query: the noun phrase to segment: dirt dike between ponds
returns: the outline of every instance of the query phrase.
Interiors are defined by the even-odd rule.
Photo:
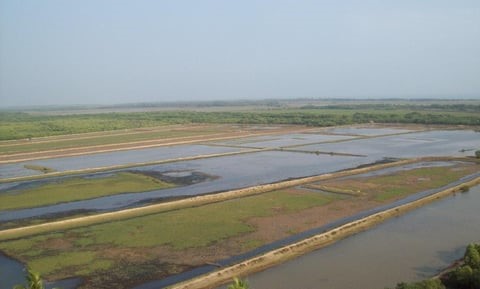
[[[423,197],[413,201],[378,212],[342,225],[335,228],[280,248],[276,249],[233,265],[166,287],[169,289],[200,289],[215,288],[231,281],[235,277],[244,276],[267,269],[274,266],[321,248],[325,247],[337,241],[366,230],[393,217],[398,216],[437,200],[458,192],[463,192],[463,186],[469,187],[480,184],[480,177],[478,176],[471,180]]]

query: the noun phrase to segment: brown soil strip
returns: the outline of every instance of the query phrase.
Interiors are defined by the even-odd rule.
[[[333,243],[339,240],[368,229],[388,219],[402,214],[454,193],[461,191],[461,187],[466,186],[473,186],[480,183],[480,177],[473,180],[410,203],[380,212],[344,225],[329,231],[306,239],[301,241],[269,252],[229,267],[217,270],[217,271],[171,286],[170,289],[197,289],[212,288],[219,286],[232,280],[233,277],[244,276],[269,268]]]

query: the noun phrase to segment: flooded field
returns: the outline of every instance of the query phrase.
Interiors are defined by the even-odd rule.
[[[240,155],[173,163],[135,168],[140,171],[155,171],[160,173],[169,172],[194,171],[217,177],[215,179],[188,186],[141,193],[130,194],[128,193],[89,200],[66,203],[44,207],[0,212],[0,220],[6,221],[43,216],[50,214],[91,210],[113,210],[146,203],[163,198],[189,196],[221,191],[274,182],[291,178],[296,178],[347,169],[374,162],[376,159],[355,157],[316,155],[300,153],[269,151]],[[42,184],[45,180],[14,183],[16,185],[27,185],[32,186]],[[14,184],[0,184],[0,195],[3,188],[8,189]]]
[[[260,147],[278,146],[278,147],[319,142],[315,145],[299,146],[295,149],[307,152],[268,151],[188,161],[182,161],[158,165],[134,168],[141,171],[153,171],[158,173],[179,172],[196,172],[216,177],[210,180],[183,187],[134,194],[128,193],[88,200],[57,204],[43,207],[0,212],[0,221],[7,221],[50,216],[52,218],[59,214],[70,214],[89,211],[109,211],[144,204],[165,198],[190,196],[239,188],[261,184],[343,170],[380,161],[385,158],[403,158],[425,156],[461,156],[473,154],[472,148],[480,147],[480,133],[468,131],[437,131],[417,132],[391,136],[380,136],[364,139],[350,139],[350,137],[312,133],[291,134],[238,139],[226,142],[217,142],[215,146],[207,145],[188,145],[96,154],[83,156],[41,160],[30,163],[47,167],[60,171],[82,169],[130,163],[227,152],[241,151],[243,149],[224,146],[230,144]],[[34,174],[39,172],[23,168],[24,163],[0,165],[1,178]],[[332,131],[360,134],[380,135],[386,133],[404,133],[410,131],[394,129],[380,129],[376,132],[371,128],[339,128]],[[16,186],[34,186],[43,184],[46,180],[0,184],[0,194]],[[309,154],[315,151],[363,154],[363,157]]]
[[[144,162],[172,159],[183,157],[187,157],[210,154],[215,154],[238,151],[242,149],[227,147],[217,147],[202,145],[180,145],[182,146],[162,147],[123,151],[116,152],[102,153],[72,157],[66,157],[16,163],[11,164],[0,165],[0,178],[7,178],[23,176],[38,175],[42,173],[34,170],[25,169],[24,165],[36,165],[50,168],[56,171],[63,171],[84,169]]]
[[[373,138],[362,139],[358,139],[330,144],[323,144],[303,146],[296,147],[298,150],[356,154],[367,155],[373,157],[391,157],[406,158],[432,156],[472,156],[475,150],[479,147],[480,133],[470,130],[462,130],[460,131],[433,131],[419,132],[401,135],[387,136],[381,136]]]
[[[480,185],[470,189],[468,193],[460,194],[432,203],[424,207],[388,221],[374,228],[338,242],[330,246],[291,261],[260,273],[248,276],[251,288],[273,288],[285,289],[296,288],[315,289],[320,288],[343,289],[354,289],[363,288],[382,289],[386,287],[393,287],[399,282],[420,280],[433,276],[456,260],[462,257],[467,244],[480,241],[479,231],[480,217],[477,210],[480,206]]]

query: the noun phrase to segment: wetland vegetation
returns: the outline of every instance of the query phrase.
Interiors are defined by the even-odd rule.
[[[127,192],[131,193],[142,192],[167,188],[175,186],[174,184],[165,182],[157,178],[139,173],[125,171],[111,174],[100,175],[94,178],[76,177],[62,178],[55,181],[42,182],[36,186],[16,189],[14,188],[0,194],[0,210],[9,210],[49,205],[64,202],[94,198]]]
[[[333,185],[332,181],[317,182],[312,185],[299,186],[184,209],[148,214],[127,219],[27,237],[0,242],[0,249],[8,255],[21,261],[51,280],[56,280],[73,277],[83,277],[83,283],[80,288],[127,288],[147,280],[159,279],[210,263],[237,255],[292,235],[297,234],[365,209],[376,207],[381,203],[400,196],[386,193],[392,189],[391,182],[398,186],[413,186],[408,191],[404,191],[401,195],[409,194],[443,185],[475,171],[477,165],[466,162],[460,162],[455,165],[432,167],[430,172],[421,168],[402,170],[401,176],[396,179],[387,179],[388,175],[381,175],[366,177],[361,182],[377,185],[376,189],[349,195],[319,191],[315,186]],[[439,176],[454,175],[443,181],[424,182],[431,185],[422,185],[425,178],[435,178],[434,174]],[[377,198],[381,194],[389,194],[388,198]],[[350,178],[362,178],[362,175]]]

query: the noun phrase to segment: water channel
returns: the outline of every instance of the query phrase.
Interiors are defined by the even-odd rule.
[[[467,243],[480,241],[480,216],[478,212],[480,205],[480,185],[470,189],[468,193],[457,194],[435,202],[396,218],[389,220],[370,230],[360,233],[329,246],[265,271],[247,277],[252,289],[274,288],[283,289],[299,288],[310,289],[382,289],[386,287],[394,287],[398,282],[407,281],[417,281],[434,275],[457,259],[462,257]]]

